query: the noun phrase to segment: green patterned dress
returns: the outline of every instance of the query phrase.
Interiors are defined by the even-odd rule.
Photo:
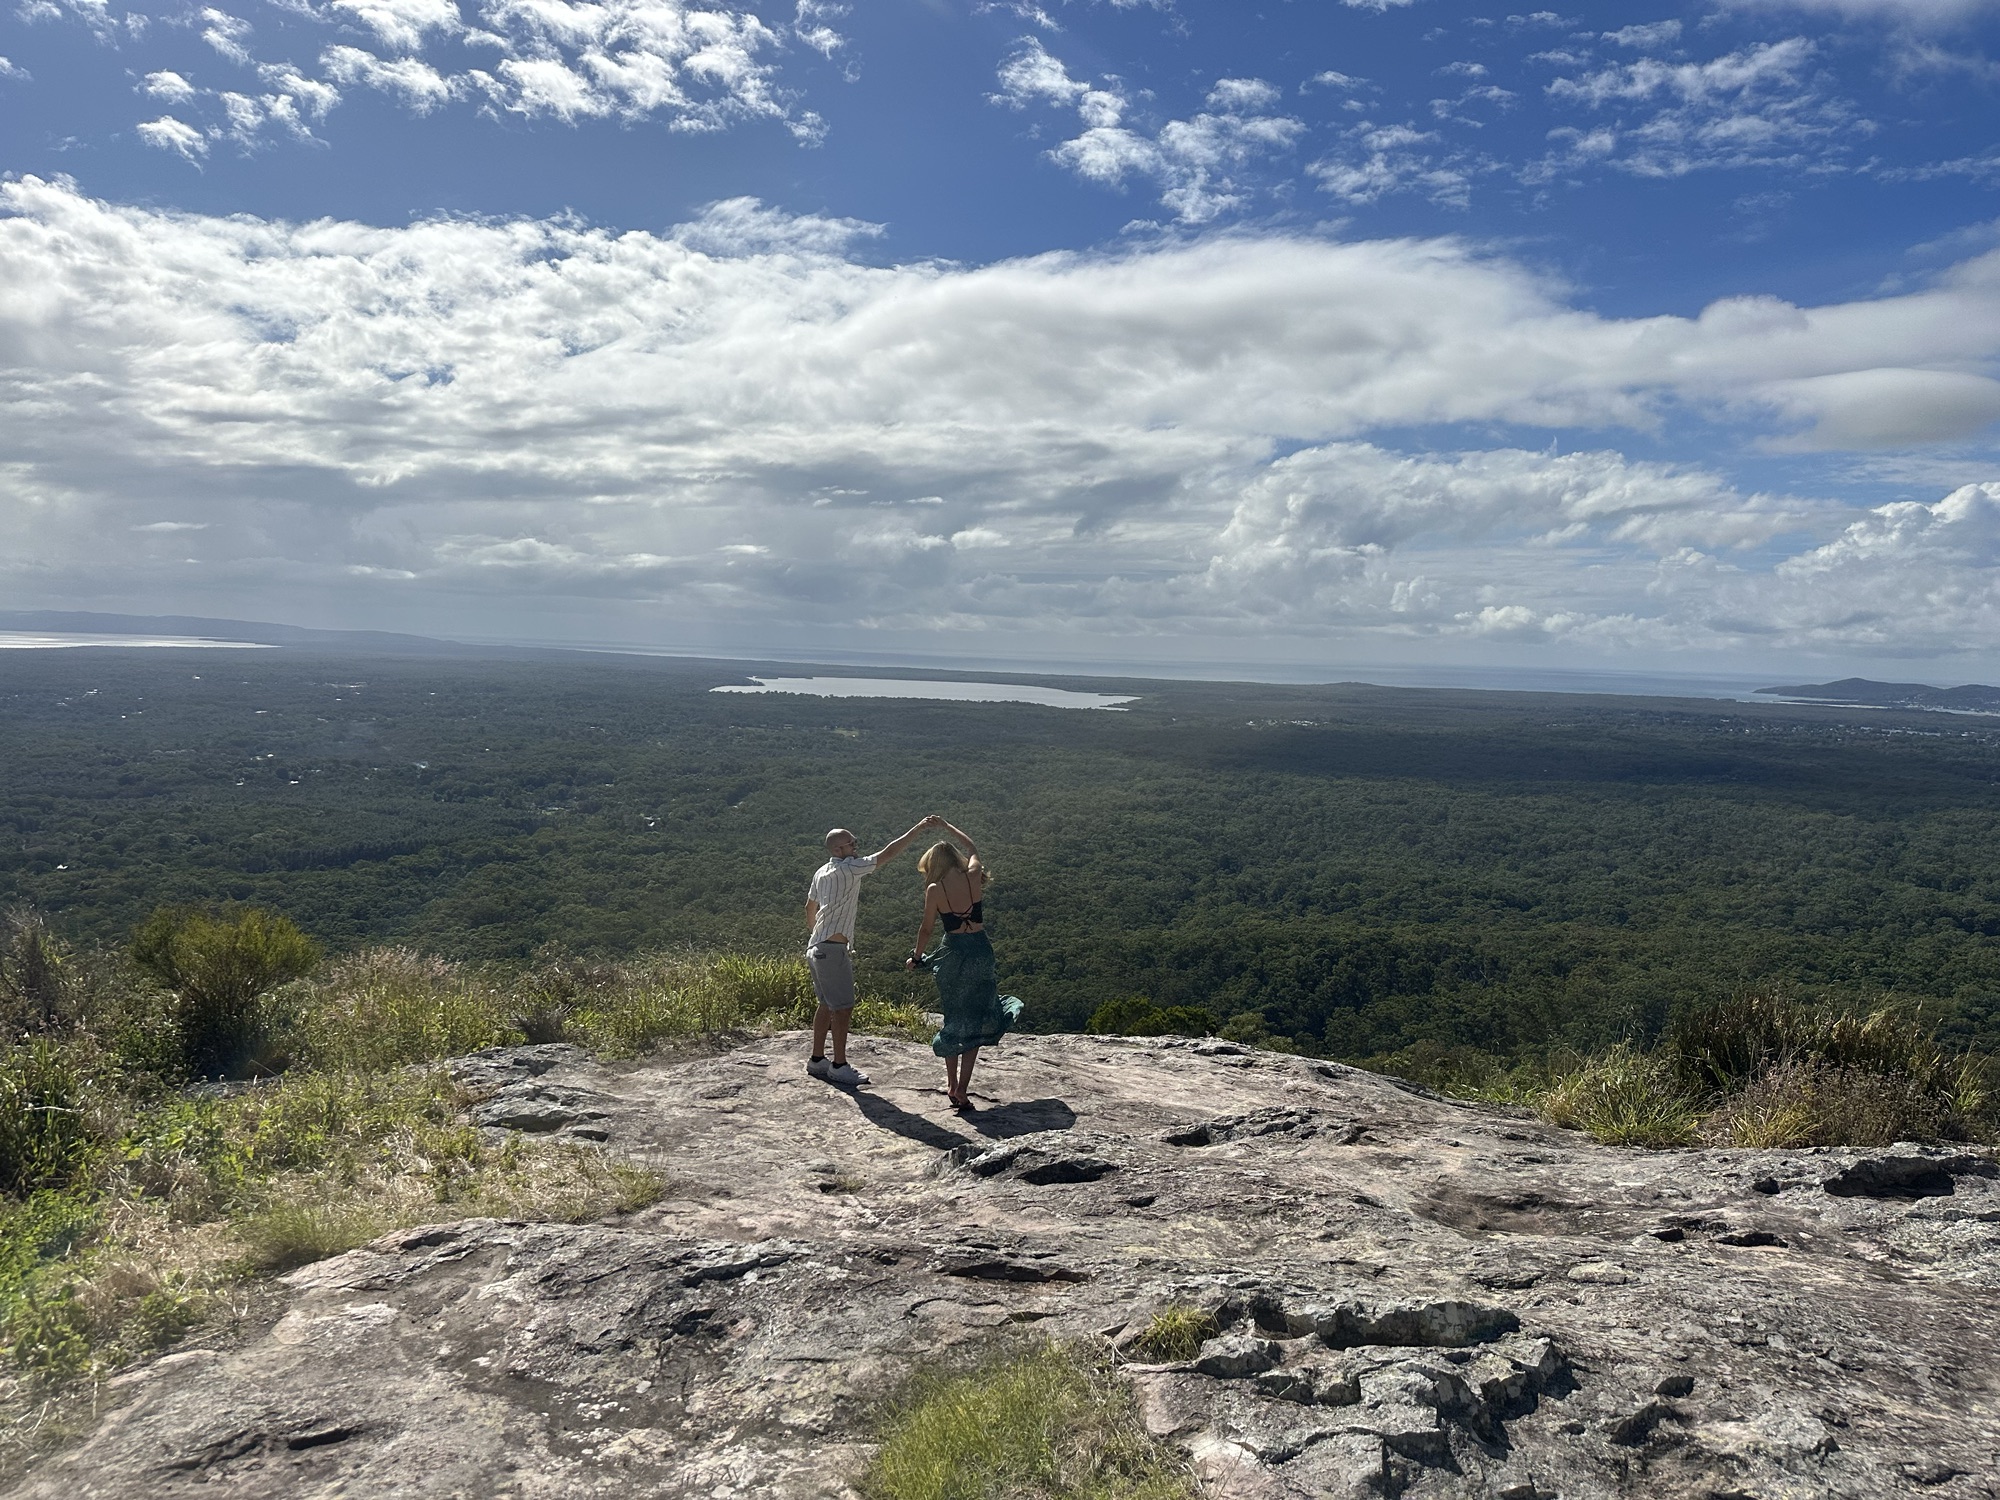
[[[931,1044],[936,1056],[956,1057],[971,1049],[995,1044],[1020,1019],[1022,1001],[998,993],[994,951],[985,931],[946,933],[940,946],[921,962],[935,975],[943,1024]]]

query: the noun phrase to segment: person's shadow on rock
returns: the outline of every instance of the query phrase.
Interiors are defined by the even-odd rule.
[[[1060,1099],[1046,1098],[1028,1101],[1018,1101],[968,1113],[961,1117],[983,1136],[998,1139],[1053,1130],[1068,1130],[1075,1124],[1077,1117],[1072,1109]]]
[[[906,1111],[878,1094],[858,1090],[849,1093],[860,1112],[871,1124],[942,1151],[973,1144],[971,1138],[947,1129],[925,1116]]]

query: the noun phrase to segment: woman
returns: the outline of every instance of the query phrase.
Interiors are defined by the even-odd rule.
[[[998,995],[993,949],[983,927],[983,889],[987,878],[974,841],[942,818],[944,829],[967,850],[964,857],[952,842],[937,842],[919,859],[919,868],[926,883],[923,915],[916,945],[906,963],[907,969],[928,968],[935,974],[944,1022],[932,1043],[933,1051],[945,1060],[949,1098],[955,1110],[971,1109],[969,1085],[980,1047],[996,1043],[1021,1013],[1021,1001]],[[943,941],[937,952],[924,957],[934,921],[943,927]]]

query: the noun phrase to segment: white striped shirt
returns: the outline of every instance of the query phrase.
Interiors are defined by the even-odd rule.
[[[857,912],[861,880],[876,869],[874,856],[851,856],[845,858],[831,859],[814,873],[809,889],[809,899],[818,904],[809,945],[817,944],[836,933],[852,939]]]

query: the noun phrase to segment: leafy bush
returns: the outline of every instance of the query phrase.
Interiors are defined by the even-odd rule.
[[[308,974],[319,961],[319,949],[288,918],[251,907],[229,917],[183,908],[159,908],[138,931],[133,942],[133,959],[174,993],[176,1003],[174,1017],[186,1069],[191,1076],[209,1078],[232,1077],[271,1069],[259,1066],[258,1050],[268,1042],[272,1017],[265,999],[275,987]]]
[[[0,1193],[19,1195],[41,1188],[63,1186],[76,1179],[97,1154],[102,1143],[90,1112],[89,1087],[75,1048],[42,1035],[0,1051]]]
[[[1143,1432],[1128,1391],[1105,1365],[1073,1346],[1043,1343],[996,1354],[972,1370],[955,1373],[930,1372],[918,1376],[890,1408],[882,1427],[880,1448],[860,1487],[871,1500],[1194,1500],[1196,1490],[1180,1464]]]
[[[1086,1033],[1100,1035],[1156,1036],[1172,1035],[1205,1036],[1215,1033],[1215,1020],[1207,1011],[1189,1006],[1160,1007],[1144,996],[1132,996],[1107,1002],[1093,1013],[1086,1025]]]

